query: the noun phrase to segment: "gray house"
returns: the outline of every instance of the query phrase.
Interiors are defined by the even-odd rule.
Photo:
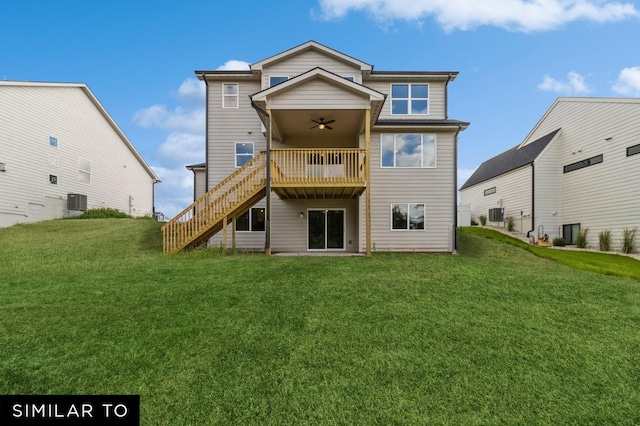
[[[580,229],[588,228],[588,243],[597,248],[599,231],[610,230],[614,247],[618,246],[624,229],[640,227],[640,154],[640,111],[640,99],[626,98],[558,98],[521,144],[484,162],[460,188],[461,204],[470,205],[472,218],[500,210],[502,217],[494,217],[498,224],[512,216],[517,230],[530,235],[535,239],[546,234],[551,239],[562,235],[569,244],[574,243]]]
[[[458,72],[438,71],[374,71],[372,65],[315,42],[311,41],[255,63],[246,71],[195,71],[207,87],[206,162],[189,167],[194,173],[197,201],[164,226],[164,252],[171,252],[205,243],[270,252],[297,252],[318,251],[370,253],[375,250],[435,252],[454,252],[456,248],[456,164],[458,135],[469,123],[448,118],[447,91]]]
[[[154,212],[154,184],[160,181],[155,174],[86,85],[80,84],[0,81],[0,226],[10,226],[17,223],[27,223],[76,215],[89,208],[108,207],[136,216],[152,216]]]

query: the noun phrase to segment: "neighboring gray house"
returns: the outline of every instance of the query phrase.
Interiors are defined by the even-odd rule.
[[[570,245],[574,243],[580,229],[589,228],[588,241],[591,246],[598,247],[598,233],[603,230],[611,230],[613,247],[618,247],[624,228],[640,227],[640,154],[640,112],[640,99],[628,98],[558,98],[521,144],[484,162],[460,188],[461,204],[471,206],[472,217],[477,220],[480,215],[489,215],[489,209],[504,208],[504,218],[513,217],[517,230],[532,235],[535,239],[546,234],[552,239],[562,235]]]
[[[85,84],[48,83],[0,81],[0,227],[76,215],[89,208],[106,207],[117,209],[134,216],[152,216],[154,212],[154,184],[159,181],[157,177]]]
[[[447,91],[458,72],[408,71],[374,71],[373,66],[315,42],[310,41],[251,65],[248,71],[195,71],[198,78],[207,84],[206,162],[203,169],[199,165],[189,166],[194,175],[197,201],[163,227],[165,252],[171,252],[209,242],[243,249],[282,252],[328,251],[369,253],[375,250],[437,252],[454,252],[456,248],[456,163],[458,134],[470,123],[449,119],[447,111]],[[203,177],[208,193],[198,192]]]

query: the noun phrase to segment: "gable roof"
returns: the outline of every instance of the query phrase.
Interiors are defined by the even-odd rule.
[[[378,91],[358,83],[352,81],[320,67],[316,67],[299,75],[251,95],[250,98],[255,101],[264,101],[267,97],[276,93],[299,85],[306,81],[316,78],[321,78],[327,81],[331,81],[337,86],[342,87],[353,92],[369,97],[373,101],[385,101],[386,95]]]
[[[373,66],[350,56],[311,40],[307,42],[255,63],[250,66],[252,71],[262,70],[265,65],[271,64],[302,52],[310,50],[314,50],[319,51],[334,57],[342,61],[358,67],[363,71],[372,72]]]
[[[136,158],[153,180],[160,182],[159,178],[152,169],[146,162],[106,110],[95,96],[90,90],[86,84],[82,83],[66,83],[44,82],[10,81],[0,81],[0,87],[5,86],[41,87],[68,88],[78,88],[82,90],[113,129],[119,136],[123,142]]]
[[[482,163],[460,189],[462,190],[485,181],[491,179],[529,164],[533,163],[539,155],[554,138],[559,133],[560,129],[554,131],[524,146],[520,144]]]

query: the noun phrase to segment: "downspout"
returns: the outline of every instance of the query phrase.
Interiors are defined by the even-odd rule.
[[[444,101],[445,105],[444,106],[445,116],[445,120],[448,119],[448,85],[451,80],[452,75],[450,72],[448,75],[448,78],[445,84],[445,96]]]
[[[266,156],[266,203],[265,226],[265,253],[270,256],[271,253],[271,230],[270,226],[271,216],[271,141],[271,118],[267,111],[264,110],[257,106],[249,96],[251,102],[251,106],[260,114],[266,118]]]
[[[454,254],[458,251],[459,247],[458,218],[457,210],[458,182],[457,172],[458,164],[458,136],[462,129],[462,125],[458,125],[458,128],[454,136],[454,199],[453,207],[454,213]]]
[[[534,164],[532,161],[531,165],[532,177],[532,200],[531,223],[531,229],[527,234],[527,238],[531,238],[531,232],[532,234],[535,230],[535,173]],[[534,243],[535,241],[535,235],[534,237]]]
[[[209,120],[209,97],[208,82],[204,73],[201,73],[206,88],[205,91],[206,100],[205,101],[205,184],[204,193],[206,194],[209,189],[209,166],[208,168],[209,160]],[[195,195],[195,171],[194,174],[194,201],[196,200]]]

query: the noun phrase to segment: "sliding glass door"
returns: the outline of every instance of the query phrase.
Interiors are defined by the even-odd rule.
[[[345,209],[324,209],[322,210],[308,210],[308,250],[345,250]]]

